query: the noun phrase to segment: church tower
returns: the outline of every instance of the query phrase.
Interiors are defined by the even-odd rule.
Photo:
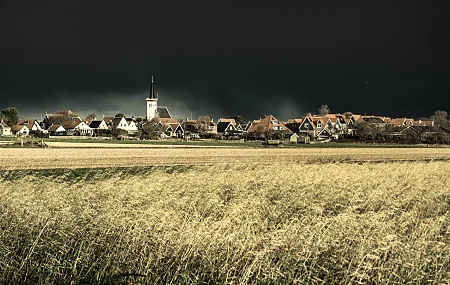
[[[156,95],[155,97],[154,86],[153,77],[152,75],[151,80],[150,93],[148,98],[146,99],[147,109],[147,120],[150,120],[156,117],[157,115],[157,105],[158,99]]]

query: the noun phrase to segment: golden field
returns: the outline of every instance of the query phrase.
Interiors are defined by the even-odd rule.
[[[197,149],[131,149],[0,149],[2,170],[0,176],[0,284],[33,284],[287,284],[449,284],[450,277],[450,166],[448,149]],[[432,159],[445,159],[441,161],[420,161]]]
[[[408,161],[439,160],[450,160],[450,148],[260,148],[218,147],[214,148],[202,147],[196,148],[181,146],[175,146],[131,145],[110,144],[103,147],[96,143],[53,143],[55,147],[45,148],[0,148],[0,170],[23,169],[85,168],[112,167],[154,166],[177,165],[205,165],[247,163],[269,164],[276,163],[309,163],[352,162]]]

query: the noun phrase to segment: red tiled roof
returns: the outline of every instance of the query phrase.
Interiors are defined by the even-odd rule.
[[[236,125],[235,119],[229,118],[220,118],[218,122],[231,122],[235,127]]]
[[[52,125],[48,128],[49,133],[50,132],[54,132],[55,131],[60,127],[62,126],[58,124],[54,124]]]
[[[269,115],[264,118],[258,121],[254,121],[252,125],[248,130],[248,132],[261,132],[274,131],[274,127],[282,127],[282,131],[292,132],[284,125],[284,124],[273,116]]]

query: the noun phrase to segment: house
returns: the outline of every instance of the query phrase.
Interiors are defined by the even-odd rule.
[[[138,134],[139,130],[137,126],[134,118],[120,117],[116,117],[113,119],[112,128],[113,130],[117,130],[122,131],[128,134],[129,135],[134,135]]]
[[[48,130],[53,125],[57,125],[62,126],[65,131],[67,135],[84,135],[89,136],[93,134],[92,130],[87,123],[82,120],[78,115],[70,110],[59,110],[52,114],[46,114],[42,123],[43,129]],[[64,133],[63,131],[58,133]]]
[[[416,141],[418,138],[418,130],[413,127],[414,126],[408,125],[403,125],[401,126],[393,126],[389,128],[387,128],[386,133],[387,138],[392,139],[399,139],[397,140],[404,139],[402,140],[408,139],[412,141]]]
[[[362,115],[354,114],[352,114],[349,119],[348,124],[348,125],[353,126],[354,126],[357,121],[362,117]]]
[[[299,132],[299,128],[303,120],[304,119],[298,118],[296,119],[288,119],[288,121],[284,123],[287,128],[294,133],[298,134]]]
[[[110,129],[106,122],[103,120],[92,120],[91,122],[90,120],[89,127],[91,128],[93,136],[94,135],[104,135],[110,133]]]
[[[289,142],[295,144],[297,144],[298,143],[299,135],[295,133],[293,133],[289,138]]]
[[[328,139],[332,138],[330,131],[328,130],[328,126],[329,118],[324,116],[306,116],[299,127],[299,134],[307,136],[311,139],[321,140]]]
[[[219,121],[217,124],[217,133],[220,134],[224,136],[235,135],[237,134],[238,130],[231,120],[228,120],[224,121]]]
[[[107,130],[109,129],[108,126],[104,120],[93,120],[89,123],[89,127],[94,130]]]
[[[292,133],[283,123],[272,115],[268,115],[262,119],[254,121],[248,130],[248,134],[254,137],[260,138],[264,138],[268,136],[277,136],[284,139],[285,133],[291,135]]]
[[[196,120],[187,120],[184,124],[185,139],[196,139],[200,138],[200,132],[198,124]]]
[[[2,121],[0,123],[0,136],[10,136],[12,135],[11,131],[11,127],[10,127],[5,123]]]
[[[184,137],[184,131],[180,123],[176,120],[175,119],[166,117],[167,118],[156,118],[155,120],[159,121],[157,123],[161,125],[164,133],[167,137],[173,137],[180,138]]]
[[[86,123],[82,121],[72,129],[74,130],[76,135],[88,136],[92,136],[93,135],[93,131]]]
[[[44,131],[37,120],[29,119],[21,119],[23,120],[19,120],[16,125],[26,125],[30,132],[31,131]]]
[[[333,138],[338,139],[340,136],[349,135],[348,128],[348,118],[347,121],[345,115],[341,114],[328,114],[324,117],[326,117],[329,119],[327,125],[328,123],[328,129]]]
[[[20,136],[27,136],[32,132],[48,132],[43,130],[37,120],[29,119],[21,119],[15,125],[11,127],[11,131],[13,135]]]
[[[49,134],[49,135],[56,136],[63,136],[67,135],[67,132],[61,125],[57,124],[52,124],[47,130]]]
[[[30,131],[27,126],[28,125],[20,125],[16,124],[11,127],[11,133],[16,136],[28,136]]]
[[[411,126],[414,125],[414,119],[408,118],[395,118],[391,120],[390,119],[389,124],[395,127],[407,126]]]
[[[103,117],[103,121],[105,122],[109,129],[111,129],[113,125],[113,123],[114,117]]]
[[[211,121],[208,127],[208,131],[206,131],[210,134],[216,134],[218,133],[217,126],[217,125],[213,120],[212,118]]]
[[[52,114],[46,114],[42,123],[42,125],[44,129],[48,129],[52,124],[57,124],[61,125],[66,124],[69,128],[69,125],[73,125],[74,124],[70,122],[76,121],[80,122],[82,121],[80,117],[76,114],[70,110],[59,110]]]

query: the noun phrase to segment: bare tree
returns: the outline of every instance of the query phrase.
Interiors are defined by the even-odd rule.
[[[85,121],[91,120],[95,120],[97,116],[95,115],[97,114],[92,113],[90,114],[88,114],[85,119]]]
[[[330,113],[330,109],[329,109],[328,105],[321,105],[321,106],[318,110],[320,116],[324,116]]]
[[[208,130],[211,122],[211,118],[208,116],[198,116],[197,121],[198,129],[200,133],[206,133]]]
[[[347,112],[344,112],[344,115],[346,119],[350,119],[353,114],[353,113],[349,111],[345,111]]]

